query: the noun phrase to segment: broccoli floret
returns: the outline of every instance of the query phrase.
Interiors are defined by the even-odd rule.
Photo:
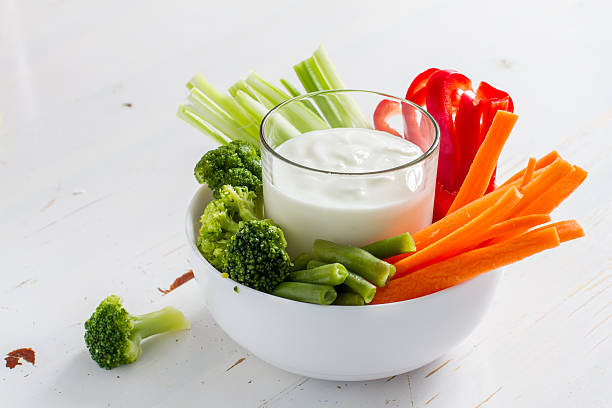
[[[262,172],[260,155],[258,150],[252,145],[244,141],[236,140],[228,144],[207,152],[196,165],[194,171],[195,177],[199,183],[207,183],[209,187],[218,199],[220,188],[225,185],[237,186],[241,186],[245,187],[259,195],[262,185]]]
[[[254,193],[245,187],[234,187],[227,185],[223,185],[218,191],[219,198],[210,202],[207,206],[201,218],[201,227],[197,245],[204,256],[216,269],[223,271],[225,264],[225,249],[229,242],[230,237],[237,232],[239,228],[239,222],[244,221],[252,220],[257,218],[255,201],[256,197]]]
[[[272,291],[288,275],[291,264],[290,258],[285,249],[287,244],[281,229],[273,225],[270,220],[254,220],[241,223],[238,232],[232,236],[226,250],[227,254],[226,265],[224,272],[228,273],[231,279],[257,290],[268,292]]]
[[[141,340],[153,335],[171,331],[188,329],[190,325],[183,313],[172,307],[166,307],[158,311],[139,316],[132,316],[125,310],[119,297],[112,295],[104,299],[98,306],[93,314],[85,323],[85,342],[93,360],[102,368],[111,369],[118,366],[135,362],[141,356]]]
[[[197,242],[197,246],[202,254],[217,270],[221,271],[225,268],[226,254],[225,250],[229,242],[230,237],[231,239],[231,234],[220,234],[201,232]]]

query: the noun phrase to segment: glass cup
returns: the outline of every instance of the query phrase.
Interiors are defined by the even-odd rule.
[[[283,102],[271,110],[262,121],[260,129],[264,195],[265,217],[270,218],[282,228],[288,243],[288,251],[291,257],[303,252],[311,252],[313,241],[318,238],[355,246],[360,246],[405,232],[413,233],[431,224],[439,147],[439,128],[434,119],[422,108],[404,99],[372,91],[354,90],[331,90],[302,95]],[[309,164],[317,149],[308,149],[293,141],[301,157],[291,160],[284,156],[282,145],[313,130],[325,132],[328,128],[332,132],[368,132],[366,137],[379,138],[397,137],[412,145],[403,147],[413,149],[413,155],[391,168],[378,168],[373,171],[330,171],[333,166]],[[338,153],[338,160],[342,160],[343,151]],[[389,140],[395,144],[397,139]]]

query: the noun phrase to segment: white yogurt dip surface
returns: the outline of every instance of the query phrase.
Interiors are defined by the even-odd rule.
[[[422,163],[404,169],[369,175],[338,175],[307,170],[274,158],[271,164],[264,163],[264,189],[266,218],[271,218],[283,228],[288,242],[288,250],[292,256],[302,252],[310,252],[315,238],[322,238],[345,244],[361,246],[373,241],[404,232],[414,232],[431,223],[435,177],[435,162],[432,169]],[[411,142],[388,133],[369,129],[353,128],[335,128],[308,132],[287,141],[275,148],[279,154],[292,162],[311,168],[328,172],[351,173],[364,173],[388,170],[409,163],[423,154],[420,148]]]

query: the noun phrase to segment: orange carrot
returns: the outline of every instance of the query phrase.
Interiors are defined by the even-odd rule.
[[[539,197],[534,200],[531,204],[522,210],[522,213],[526,214],[543,213],[549,213],[551,212],[583,183],[589,173],[577,166],[573,166],[573,171],[564,177],[546,191]]]
[[[520,180],[503,187],[500,187],[467,205],[452,213],[447,214],[445,217],[417,232],[412,235],[417,250],[420,250],[443,238],[468,222],[472,220],[486,210],[501,198],[510,188],[519,186]],[[413,254],[402,254],[386,259],[386,261],[393,264]]]
[[[538,170],[545,167],[549,165],[561,156],[559,154],[557,151],[552,151],[546,155],[536,161],[535,170]],[[499,187],[502,187],[515,181],[522,178],[525,174],[526,168],[521,170],[515,174]]]
[[[536,226],[550,222],[551,218],[549,214],[533,214],[524,216],[512,218],[492,226],[484,233],[480,240],[486,244],[479,246],[485,246],[498,243],[524,233]]]
[[[390,303],[415,298],[433,293],[461,283],[481,274],[518,261],[541,251],[555,247],[561,244],[556,228],[547,228],[540,231],[531,231],[509,240],[493,245],[473,250],[431,265],[398,279],[392,280],[384,288],[379,288],[371,304]]]
[[[396,263],[396,271],[394,279],[397,279],[416,270],[439,261],[456,255],[468,248],[472,247],[482,241],[474,242],[474,237],[482,236],[481,231],[486,230],[495,224],[505,219],[505,217],[521,199],[522,195],[516,187],[512,187],[507,193],[494,204],[472,220],[454,231],[445,237],[402,260]]]
[[[557,182],[574,170],[571,164],[562,159],[557,159],[557,160],[545,168],[541,174],[530,182],[526,187],[522,189],[523,197],[516,207],[514,207],[508,217],[514,217],[527,214],[524,210],[530,206],[534,201],[538,199]]]
[[[497,165],[498,158],[505,143],[510,134],[512,129],[519,116],[506,111],[498,110],[484,140],[479,148],[461,187],[448,212],[450,213],[483,196],[490,182],[491,177]]]
[[[532,179],[535,168],[536,163],[536,159],[532,157],[532,158],[529,159],[527,166],[520,185],[520,189],[523,189]]]
[[[579,223],[575,220],[567,220],[549,224],[532,231],[537,231],[552,227],[556,229],[559,236],[561,242],[564,242],[582,237],[585,235],[583,230]]]

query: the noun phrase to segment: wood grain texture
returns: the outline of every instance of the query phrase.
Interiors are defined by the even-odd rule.
[[[612,71],[610,5],[605,2],[516,2],[510,7],[487,1],[448,2],[404,2],[338,1],[246,3],[185,1],[177,3],[108,0],[103,2],[0,0],[0,267],[0,354],[25,346],[36,350],[36,364],[0,370],[0,388],[5,406],[46,407],[98,406],[351,407],[605,407],[611,402],[612,260],[612,191],[610,157],[612,150],[612,105],[608,76]],[[163,297],[157,290],[190,268],[183,231],[184,213],[197,184],[192,176],[193,165],[212,144],[173,115],[185,95],[184,84],[198,69],[222,89],[253,68],[268,78],[293,77],[291,66],[309,54],[323,41],[348,86],[403,95],[412,77],[430,66],[459,69],[477,83],[482,79],[511,93],[520,118],[501,156],[498,173],[501,180],[525,166],[529,157],[540,157],[553,149],[590,172],[587,181],[553,213],[553,220],[578,218],[588,237],[509,267],[487,318],[465,342],[426,368],[380,381],[344,383],[308,379],[278,370],[240,348],[217,326],[205,308],[194,280]],[[89,359],[83,343],[83,324],[101,299],[112,292],[122,296],[129,310],[139,313],[169,305],[180,307],[192,322],[192,330],[149,339],[139,363],[109,371],[101,370]]]

